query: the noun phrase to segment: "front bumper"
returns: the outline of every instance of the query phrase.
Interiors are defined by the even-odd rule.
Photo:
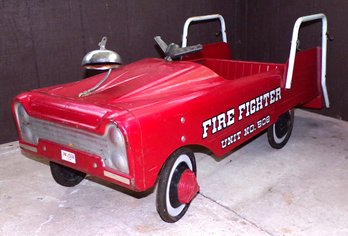
[[[20,146],[23,151],[28,152],[32,154],[40,156],[46,159],[80,171],[99,178],[104,179],[108,181],[116,184],[121,185],[127,188],[133,189],[132,182],[133,182],[131,176],[111,169],[104,166],[102,159],[98,156],[78,150],[61,145],[48,141],[43,140],[39,140],[38,145],[33,145],[20,141]],[[74,154],[74,163],[71,161],[64,160],[62,156],[62,151],[68,152]]]

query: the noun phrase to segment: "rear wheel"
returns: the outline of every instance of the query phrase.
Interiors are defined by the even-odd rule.
[[[77,170],[58,164],[54,162],[50,162],[50,165],[51,173],[55,181],[59,184],[66,187],[72,187],[78,184],[85,178],[86,174]]]
[[[286,112],[280,116],[276,122],[272,126],[268,128],[267,133],[268,140],[271,147],[276,148],[274,149],[279,149],[285,146],[289,139],[290,138],[293,127],[294,117],[294,111],[293,109]]]
[[[177,221],[183,217],[189,207],[191,201],[198,192],[199,190],[198,184],[196,178],[196,164],[193,152],[185,148],[184,149],[180,149],[171,155],[163,167],[159,177],[156,200],[157,211],[162,219],[167,222],[172,223]]]

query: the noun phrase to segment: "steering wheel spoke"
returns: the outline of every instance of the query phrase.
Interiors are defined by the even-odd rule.
[[[165,55],[165,59],[169,61],[180,59],[182,56],[194,53],[196,53],[202,50],[203,48],[204,47],[200,44],[195,45],[186,47],[179,47],[179,45],[172,43],[168,45],[162,40],[160,36],[155,36],[154,39]]]

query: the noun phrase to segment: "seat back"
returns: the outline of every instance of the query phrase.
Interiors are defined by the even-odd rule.
[[[203,48],[200,52],[189,55],[183,57],[182,60],[188,61],[193,60],[204,58],[224,59],[230,60],[232,58],[231,55],[231,50],[228,44],[224,42],[216,42],[218,43],[205,44],[204,43]]]

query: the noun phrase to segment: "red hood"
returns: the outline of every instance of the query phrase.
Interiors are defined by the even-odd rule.
[[[78,97],[79,93],[91,88],[104,78],[105,73],[75,82],[61,85],[38,89],[24,94],[17,97],[32,115],[63,123],[69,123],[75,126],[84,127],[88,129],[97,129],[101,124],[104,119],[111,119],[116,116],[124,121],[124,119],[129,119],[128,111],[146,108],[152,110],[155,105],[157,109],[161,103],[163,107],[168,107],[169,104],[176,104],[199,96],[210,88],[222,83],[224,80],[208,68],[196,63],[184,61],[174,62],[169,62],[159,59],[144,59],[112,71],[109,77],[98,89],[88,96],[84,97]],[[146,112],[139,111],[143,116]]]
[[[120,106],[129,109],[129,104],[142,100],[150,101],[154,99],[159,100],[173,96],[177,97],[181,94],[186,94],[215,86],[224,80],[209,69],[196,63],[183,61],[177,62],[170,62],[160,59],[145,59],[119,68],[112,71],[109,77],[98,89],[88,96],[79,98],[78,94],[96,85],[105,75],[105,73],[82,80],[77,82],[34,90],[38,92],[56,96],[97,105],[103,105]]]

